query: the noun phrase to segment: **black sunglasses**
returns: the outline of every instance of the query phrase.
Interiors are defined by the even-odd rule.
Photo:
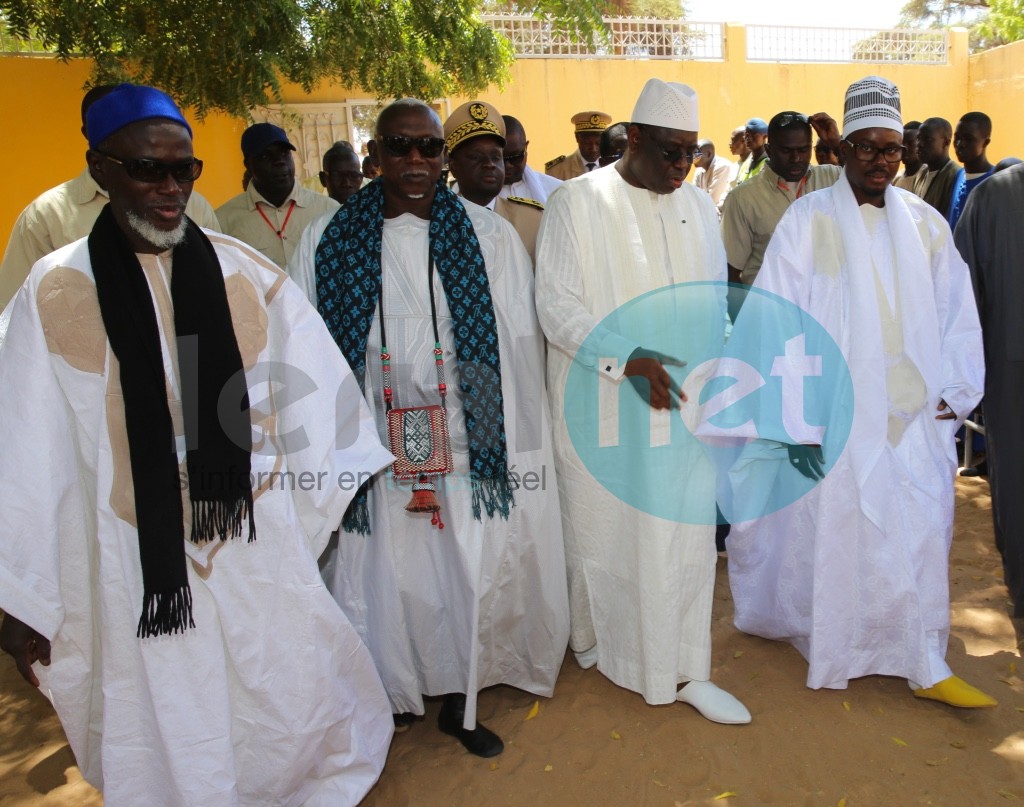
[[[666,162],[674,164],[682,160],[692,164],[696,160],[704,156],[704,152],[698,149],[686,149],[678,148],[670,150],[665,148],[660,144],[652,139],[651,141]]]
[[[392,155],[398,157],[403,157],[409,154],[414,146],[422,158],[434,158],[440,155],[446,142],[441,138],[429,137],[412,138],[404,136],[385,136],[378,137],[377,141]]]
[[[794,124],[809,125],[809,116],[793,111],[779,113],[773,117],[769,125],[769,129],[785,128]]]
[[[504,155],[504,161],[516,165],[522,163],[526,157],[526,151],[509,154]]]
[[[133,180],[145,183],[158,184],[164,182],[169,174],[178,183],[186,183],[193,182],[199,178],[202,172],[203,164],[202,160],[194,159],[178,163],[167,163],[147,158],[124,160],[94,148],[94,152],[123,167],[127,175]]]

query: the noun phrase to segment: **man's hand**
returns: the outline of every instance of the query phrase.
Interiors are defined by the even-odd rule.
[[[624,373],[639,395],[654,409],[668,409],[678,406],[678,402],[687,400],[686,396],[665,369],[665,365],[682,367],[687,363],[654,351],[639,348],[633,352],[624,369]]]
[[[0,649],[12,656],[22,677],[33,686],[38,688],[39,682],[32,669],[32,664],[37,661],[46,666],[50,665],[51,646],[49,640],[24,623],[5,613],[0,630]]]
[[[956,414],[942,398],[937,405],[937,410],[943,413],[936,416],[935,420],[955,420],[957,416]]]
[[[814,481],[823,479],[825,472],[823,468],[824,459],[822,450],[819,445],[797,445],[791,444],[787,446],[791,465],[804,476]]]
[[[820,112],[809,116],[808,121],[819,138],[833,148],[838,149],[840,144],[841,136],[837,123],[831,116],[824,112]]]

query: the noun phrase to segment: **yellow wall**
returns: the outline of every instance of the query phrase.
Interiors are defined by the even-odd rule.
[[[1019,131],[1024,109],[1015,100],[1024,82],[1024,42],[968,57],[966,30],[953,30],[949,64],[936,66],[861,64],[761,63],[745,61],[745,27],[726,25],[726,60],[713,62],[576,59],[526,59],[516,62],[506,88],[485,93],[482,97],[523,121],[530,141],[530,164],[540,171],[545,161],[575,148],[569,118],[577,111],[592,108],[608,112],[615,120],[627,120],[639,91],[649,77],[681,81],[696,87],[700,98],[701,135],[715,140],[720,154],[726,154],[729,131],[751,116],[767,118],[789,107],[806,113],[825,111],[840,120],[844,90],[849,83],[870,73],[881,74],[900,85],[905,119],[938,115],[954,121],[970,108],[985,111],[994,119],[993,157],[1001,157],[1012,148],[1012,133]],[[5,193],[0,200],[0,247],[5,247],[7,235],[21,209],[38,194],[81,171],[85,144],[79,132],[79,106],[89,65],[81,60],[63,64],[49,58],[0,56],[0,118],[5,122],[8,154]],[[211,115],[203,124],[195,123],[195,151],[206,163],[196,188],[216,206],[240,191],[242,167],[238,142],[245,123],[220,115]],[[297,87],[285,87],[284,100],[291,103],[332,102],[367,98],[364,93],[327,83],[308,96]],[[451,99],[452,108],[465,99]]]
[[[985,112],[993,119],[993,136],[988,151],[990,161],[994,163],[1006,156],[1016,156],[1024,158],[1024,146],[1016,139],[1024,128],[1024,106],[1020,103],[1024,95],[1024,40],[980,53],[970,57],[967,111],[975,110]]]
[[[4,180],[5,192],[0,200],[0,250],[6,248],[7,237],[18,215],[24,207],[43,191],[69,179],[82,171],[87,144],[81,132],[80,110],[84,84],[89,76],[90,64],[82,59],[63,63],[51,58],[7,56],[0,58],[0,118],[5,124],[5,148],[8,156]],[[186,112],[194,130],[196,155],[204,160],[204,173],[195,186],[215,207],[241,190],[242,169],[239,139],[245,123],[224,115],[210,115],[203,124]]]
[[[905,120],[935,115],[955,119],[964,112],[967,87],[967,31],[955,31],[951,36],[951,56],[948,65],[909,65],[790,63],[762,63],[745,61],[745,28],[728,24],[726,34],[728,45],[727,59],[723,62],[523,59],[514,64],[511,82],[504,91],[486,93],[483,99],[523,121],[530,143],[530,165],[540,171],[547,160],[575,149],[570,118],[576,111],[595,109],[607,112],[616,120],[628,120],[637,97],[645,82],[652,77],[686,83],[698,90],[701,136],[714,140],[718,153],[727,156],[730,131],[751,117],[771,118],[774,114],[791,108],[809,114],[823,110],[841,122],[843,98],[847,85],[868,74],[879,74],[900,86]]]

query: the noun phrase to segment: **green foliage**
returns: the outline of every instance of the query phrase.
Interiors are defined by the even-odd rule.
[[[901,24],[906,26],[939,28],[953,26],[962,26],[968,28],[970,35],[970,47],[972,52],[1024,39],[1024,0],[911,0],[902,7]]]
[[[910,27],[932,27],[936,28],[954,26],[971,27],[984,15],[989,6],[988,0],[910,0],[901,9],[900,24]]]
[[[283,0],[61,0],[0,0],[0,11],[13,34],[24,39],[35,38],[63,59],[79,54],[94,60],[93,84],[126,80],[160,86],[201,116],[214,109],[245,118],[252,107],[280,101],[281,80],[295,82],[308,91],[325,78],[360,88],[379,99],[412,96],[429,99],[455,94],[473,94],[506,80],[513,56],[509,42],[482,22],[479,15],[484,0]],[[538,0],[518,5],[518,11],[548,17],[558,29],[589,42],[604,36],[600,0]]]
[[[1018,41],[1024,38],[1024,0],[991,0],[989,14],[979,26],[979,33],[988,39],[992,45]]]
[[[683,4],[678,0],[626,0],[624,7],[625,14],[629,16],[643,17],[661,19],[677,19],[685,16]]]

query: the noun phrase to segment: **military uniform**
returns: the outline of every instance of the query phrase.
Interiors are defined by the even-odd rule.
[[[587,172],[587,164],[578,148],[574,153],[557,157],[545,164],[545,173],[551,176],[564,181],[581,175]],[[611,116],[605,113],[596,111],[587,111],[578,113],[571,118],[575,134],[592,133],[600,134],[611,124],[612,120]],[[593,164],[596,169],[599,160],[595,159]]]
[[[452,158],[453,153],[466,141],[481,136],[492,138],[505,145],[505,124],[498,110],[486,102],[475,101],[464,104],[454,111],[444,123],[444,132],[447,149],[454,168],[461,168],[462,179],[477,191],[471,192],[469,201],[486,206],[512,225],[529,254],[532,267],[543,205],[532,199],[517,197],[500,198],[496,194],[489,199],[484,198],[488,191],[485,185],[476,186],[479,178],[463,173],[466,169],[460,165],[457,154]],[[461,187],[458,192],[462,195]]]
[[[494,209],[497,214],[511,223],[525,246],[531,260],[531,264],[535,264],[535,254],[537,237],[544,206],[535,200],[521,197],[509,197],[505,198],[497,197]]]

